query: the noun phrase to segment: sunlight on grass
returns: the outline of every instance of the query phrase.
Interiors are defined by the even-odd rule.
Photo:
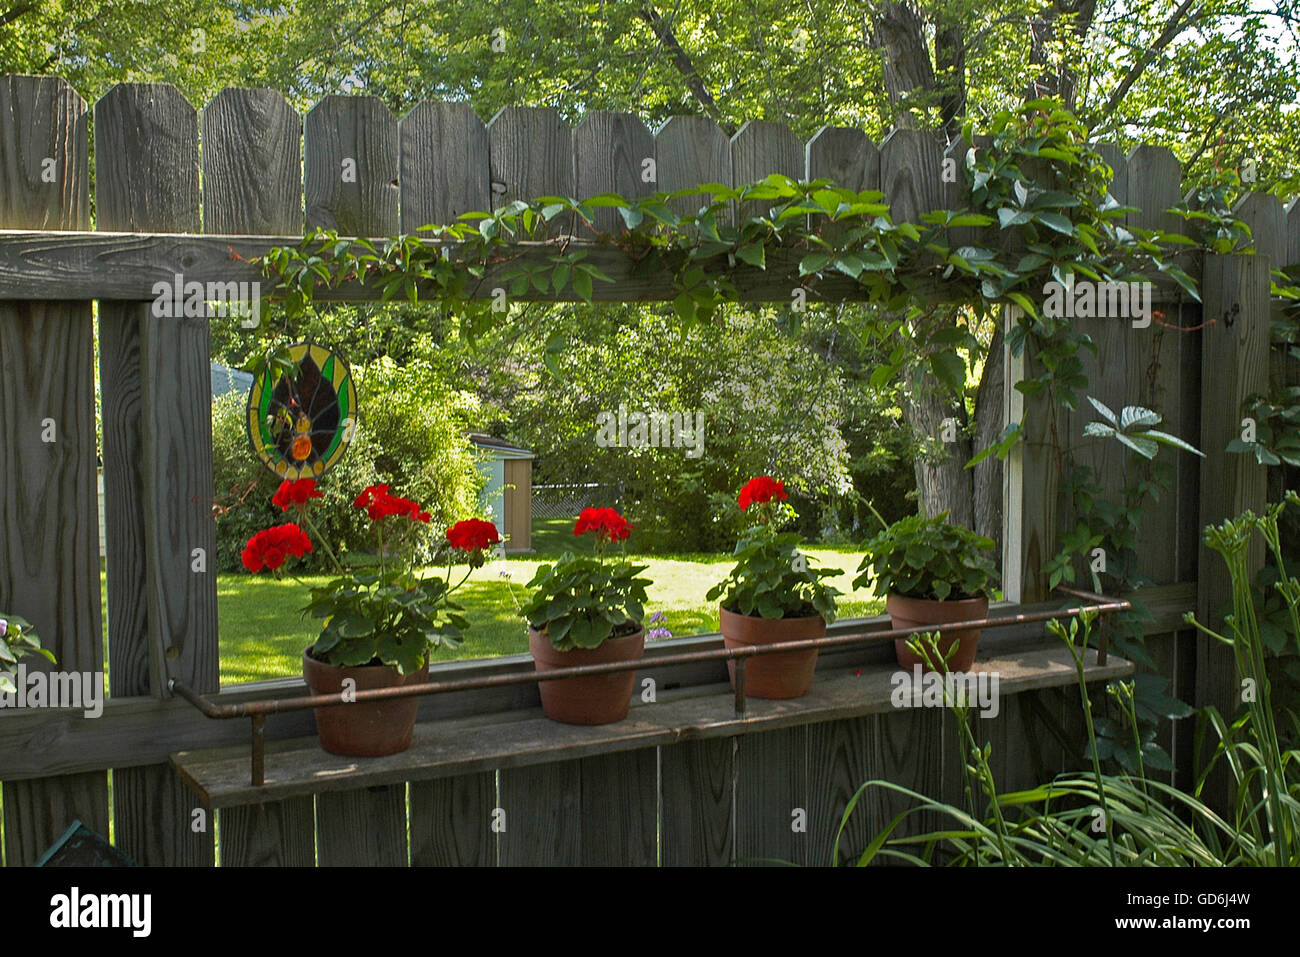
[[[309,586],[326,581],[325,576],[307,576],[300,582],[290,578],[281,580],[239,573],[218,576],[218,596],[222,684],[301,675],[301,653],[314,639],[319,621],[302,617],[299,610],[307,602]],[[495,560],[475,572],[455,597],[467,610],[472,625],[467,641],[454,651],[440,650],[432,657],[436,661],[493,657],[527,652],[527,630],[516,608],[525,599],[525,587],[539,565],[553,560],[567,543],[554,531],[537,543],[548,547],[546,553]],[[731,567],[729,555],[631,557],[649,566],[646,573],[651,579],[649,612],[662,611],[675,637],[717,630],[717,609],[704,595]],[[839,605],[841,618],[878,614],[882,604],[867,590],[852,591],[851,585],[860,555],[850,551],[811,549],[806,551],[819,565],[841,569],[840,574],[827,580],[846,593]]]

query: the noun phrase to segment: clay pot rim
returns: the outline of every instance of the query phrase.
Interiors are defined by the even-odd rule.
[[[960,599],[947,599],[919,598],[898,593],[891,590],[886,595],[886,602],[895,599],[905,601],[948,606],[977,606],[981,604],[987,605],[991,603],[991,599],[987,595]]]
[[[825,622],[825,618],[822,614],[818,613],[806,616],[798,616],[768,619],[761,616],[747,615],[737,612],[733,612],[721,605],[719,605],[720,614],[725,614],[737,618],[755,621],[772,622],[808,622],[815,619],[819,619]]]
[[[595,652],[612,643],[630,643],[639,638],[644,638],[647,632],[644,623],[640,623],[637,631],[624,636],[612,636],[605,639],[599,644],[590,648],[576,646],[569,649],[557,649],[552,642],[549,646],[557,653],[563,654],[569,651],[576,651]],[[546,630],[538,631],[529,624],[528,629],[530,634],[550,642],[549,636]]]
[[[309,662],[314,666],[325,669],[329,669],[342,671],[347,670],[374,669],[395,669],[397,666],[381,663],[377,664],[369,663],[362,665],[334,665],[311,656],[308,652],[311,647],[310,645],[301,653],[304,664]],[[427,653],[422,668],[428,668],[432,663]],[[412,672],[402,677],[408,678],[417,672]]]

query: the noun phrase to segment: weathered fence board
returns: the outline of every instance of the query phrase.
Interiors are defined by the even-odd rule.
[[[852,814],[846,823],[840,843],[838,860],[832,860],[832,853],[845,809],[860,787],[871,778],[870,752],[873,724],[882,719],[867,717],[812,725],[809,730],[807,759],[809,799],[807,864],[819,865],[854,862],[875,835],[869,828],[869,815],[861,813]]]
[[[734,184],[745,184],[758,181],[771,174],[778,173],[796,179],[804,178],[806,168],[805,147],[786,125],[770,121],[750,120],[743,124],[731,139],[732,175]],[[766,214],[772,203],[764,201],[751,201],[739,204],[740,219]]]
[[[30,671],[83,672],[104,692],[95,464],[96,449],[91,305],[87,302],[17,302],[0,305],[0,610],[30,620],[57,664],[28,656],[22,663]],[[87,108],[67,82],[57,78],[7,77],[0,81],[0,227],[79,230],[89,228]],[[33,864],[76,817],[107,834],[107,776],[100,771],[20,783],[5,781],[5,858],[10,866]]]
[[[737,738],[688,742],[660,748],[661,804],[661,865],[668,866],[728,865],[734,860],[734,811],[733,790]]]
[[[316,796],[316,832],[317,864],[322,867],[343,867],[404,866],[408,865],[406,785],[396,784],[320,794]]]
[[[637,750],[586,758],[581,760],[581,859],[584,866],[653,866],[657,864],[658,775],[657,748],[646,748]]]
[[[651,195],[656,189],[650,177],[654,176],[655,144],[653,136],[639,117],[632,114],[607,111],[595,111],[588,114],[574,130],[575,198],[582,199],[609,192],[617,193],[629,200]],[[593,216],[598,231],[615,233],[625,228],[621,215],[613,208],[598,208]]]
[[[398,121],[383,103],[372,96],[327,96],[307,113],[304,124],[304,184],[307,226],[334,229],[343,235],[367,237],[391,236],[400,231]]]
[[[168,330],[146,304],[102,306],[100,311],[105,430],[105,478],[112,694],[166,694],[167,649],[178,648],[175,674],[206,690],[216,690],[215,577],[190,573],[190,547],[205,547],[213,554],[210,512],[206,517],[210,535],[186,541],[172,539],[173,528],[196,529],[193,511],[209,504],[181,499],[211,488],[211,443],[206,404],[194,400],[196,388],[209,389],[206,379],[171,394],[165,407],[150,393],[149,381],[166,382],[201,363],[207,369],[206,320],[172,320]],[[197,231],[199,224],[198,130],[196,113],[174,87],[164,84],[125,84],[112,88],[95,107],[98,226],[106,229]],[[114,770],[115,843],[141,865],[212,864],[212,828],[192,829],[195,801],[166,764]],[[177,441],[190,444],[203,459],[171,465],[158,454]],[[185,430],[175,430],[177,403],[200,418]],[[209,597],[202,609],[188,606],[203,590]],[[108,389],[120,386],[126,393],[109,405]],[[182,479],[180,488],[167,486],[173,478]],[[109,368],[108,357],[123,364]]]
[[[497,862],[497,805],[495,772],[489,771],[410,784],[410,834],[412,866],[495,866]]]
[[[1240,434],[1243,403],[1250,394],[1263,391],[1267,386],[1269,339],[1269,262],[1266,256],[1218,255],[1206,258],[1204,284],[1204,313],[1209,323],[1202,334],[1202,377],[1215,383],[1214,393],[1202,401],[1200,447],[1206,453],[1201,473],[1200,526],[1216,524],[1249,508],[1259,514],[1265,503],[1265,469],[1250,456],[1226,453],[1227,444]],[[1232,651],[1202,634],[1197,640],[1196,706],[1215,705],[1225,716],[1234,713],[1239,703],[1238,680]],[[1201,545],[1197,616],[1211,627],[1221,627],[1221,609],[1230,600],[1230,583],[1220,556]],[[1248,556],[1252,572],[1264,561],[1262,543],[1255,537]],[[1226,798],[1226,775],[1220,775],[1212,784],[1220,806]]]
[[[203,180],[203,230],[210,234],[248,233],[291,234],[301,230],[304,223],[301,160],[302,120],[280,93],[267,89],[225,89],[206,106],[201,117]]]
[[[488,124],[490,179],[493,206],[498,207],[516,200],[530,200],[542,196],[572,197],[575,192],[573,138],[571,130],[556,110],[548,108],[504,107]],[[562,230],[567,226],[572,229],[571,216],[553,224]]]
[[[500,805],[504,812],[505,830],[499,835],[500,863],[504,866],[574,866],[582,863],[582,823],[581,760],[568,760],[550,764],[502,770],[499,775]]]
[[[219,812],[220,866],[242,866],[309,867],[315,865],[315,819],[314,802],[311,797],[299,797],[286,800],[226,809]]]
[[[674,116],[665,122],[655,134],[657,179],[657,192],[673,192],[706,184],[733,185],[731,142],[718,125],[708,118],[699,116]],[[671,199],[667,205],[678,215],[694,214],[705,203],[704,196],[684,196]]]
[[[426,103],[416,105],[399,123],[401,162],[401,220],[403,233],[416,233],[422,225],[453,225],[461,214],[476,211],[490,211],[492,204],[489,182],[489,150],[487,132],[482,121],[468,103]]]
[[[809,727],[798,727],[741,736],[737,741],[735,842],[737,862],[745,865],[765,863],[809,864],[812,839],[809,832],[808,810],[812,796],[808,782]]]

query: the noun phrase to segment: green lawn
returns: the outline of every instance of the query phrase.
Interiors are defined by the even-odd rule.
[[[301,674],[300,654],[313,638],[314,619],[302,619],[298,611],[305,602],[308,588],[294,580],[242,574],[220,574],[218,581],[218,603],[221,643],[221,680],[225,684]],[[533,534],[537,554],[494,561],[475,572],[456,596],[466,608],[473,627],[468,639],[456,652],[438,651],[435,660],[493,657],[527,651],[526,629],[514,600],[523,601],[525,586],[539,564],[554,560],[565,547],[573,548],[572,520],[539,520]],[[728,555],[690,555],[641,557],[654,584],[649,588],[650,612],[662,610],[675,637],[717,630],[717,608],[705,600],[706,591],[725,575],[731,564]],[[827,580],[848,593],[840,602],[841,618],[877,614],[882,606],[868,591],[849,588],[861,555],[849,549],[807,549],[822,566],[842,569],[840,575]],[[324,579],[308,577],[303,582],[314,583]]]

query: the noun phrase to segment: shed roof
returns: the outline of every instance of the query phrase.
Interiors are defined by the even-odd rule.
[[[479,448],[505,458],[523,458],[532,459],[537,457],[532,451],[499,438],[483,433],[470,432],[469,437],[470,441]]]

